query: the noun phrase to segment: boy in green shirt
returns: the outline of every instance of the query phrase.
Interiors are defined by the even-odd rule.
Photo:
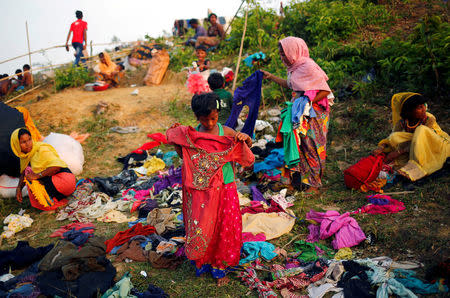
[[[220,73],[216,72],[211,74],[208,78],[208,83],[211,90],[219,96],[220,100],[220,106],[218,123],[225,124],[230,115],[232,106],[232,100],[233,98],[230,92],[229,92],[224,89],[225,83],[224,77]]]

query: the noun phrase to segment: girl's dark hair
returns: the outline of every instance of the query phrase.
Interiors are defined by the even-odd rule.
[[[216,19],[218,18],[216,14],[214,13],[210,13],[208,17],[208,21],[210,21],[210,20],[213,15],[217,18]]]
[[[413,95],[412,97],[408,98],[404,104],[403,104],[400,116],[404,119],[408,118],[409,115],[411,111],[412,111],[418,106],[427,102],[427,99],[421,95]]]
[[[30,136],[31,138],[31,136],[30,132],[26,129],[25,128],[21,128],[18,133],[18,135],[19,141],[21,136],[26,134]]]
[[[191,107],[193,111],[197,118],[203,116],[207,116],[214,110],[220,110],[220,99],[218,95],[212,92],[208,93],[205,93],[197,95],[194,95],[191,102]]]

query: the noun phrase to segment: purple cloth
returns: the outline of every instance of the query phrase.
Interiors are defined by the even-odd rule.
[[[242,109],[246,104],[249,108],[249,113],[243,128],[241,132],[245,133],[252,137],[253,135],[256,120],[257,120],[261,97],[261,89],[262,85],[263,73],[259,70],[255,72],[243,82],[243,86],[239,87],[235,90],[234,95],[233,103],[231,112],[229,117],[225,124],[227,126],[233,128],[236,126],[237,120]]]
[[[315,242],[319,241],[319,238],[320,230],[319,226],[312,224],[308,226],[308,228],[310,233],[308,236],[306,241],[309,242]]]
[[[379,206],[388,205],[390,204],[390,201],[386,199],[381,198],[369,197],[368,200],[368,202],[375,205],[381,205]]]
[[[150,199],[146,199],[144,203],[139,206],[139,213],[138,217],[141,218],[146,218],[149,212],[158,207],[158,203],[157,200]]]
[[[351,247],[356,245],[367,238],[354,218],[350,217],[350,213],[347,212],[341,215],[336,211],[327,211],[323,213],[310,210],[306,216],[306,220],[313,220],[320,224],[320,230],[314,229],[310,229],[311,234],[309,235],[308,239],[315,239],[318,237],[321,239],[325,239],[335,234],[335,238],[332,242],[334,249],[338,249],[346,247]]]
[[[172,166],[169,170],[169,174],[166,176],[160,177],[160,180],[154,183],[153,186],[154,189],[153,194],[156,195],[160,193],[163,190],[169,187],[173,187],[176,183],[181,185],[182,181],[181,172],[181,167],[174,169]]]
[[[255,201],[259,201],[267,203],[267,202],[262,193],[260,192],[256,186],[252,186],[250,187],[252,195],[252,200]]]
[[[193,38],[196,39],[200,36],[206,36],[207,34],[206,29],[202,26],[198,25],[198,26],[195,30],[196,33],[195,34]]]

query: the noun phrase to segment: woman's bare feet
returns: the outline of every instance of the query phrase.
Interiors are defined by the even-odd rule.
[[[220,287],[226,285],[230,282],[230,280],[226,275],[225,277],[217,279],[217,286]]]

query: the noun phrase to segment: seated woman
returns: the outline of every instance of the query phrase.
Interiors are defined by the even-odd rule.
[[[382,152],[388,153],[385,162],[393,164],[399,174],[404,176],[412,181],[418,180],[442,168],[448,157],[450,157],[450,139],[448,134],[443,131],[437,123],[435,117],[431,114],[427,112],[426,100],[421,94],[407,92],[405,93],[397,93],[392,98],[392,111],[393,131],[389,137],[381,141],[377,150],[373,152],[377,154]]]
[[[222,40],[225,38],[225,33],[222,25],[217,22],[217,15],[213,13],[211,13],[208,18],[208,20],[211,24],[212,25],[208,27],[207,32],[207,36],[199,36],[197,39],[195,46],[197,47],[201,45],[204,45],[208,47],[212,47],[217,46],[220,42]]]
[[[12,150],[15,155],[20,158],[20,170],[21,174],[18,186],[16,192],[16,197],[19,202],[22,202],[22,188],[27,184],[30,202],[33,207],[46,211],[53,210],[68,203],[64,198],[70,195],[75,191],[76,181],[75,177],[69,169],[66,163],[60,159],[56,151],[51,145],[40,142],[33,142],[30,132],[25,128],[18,128],[12,133],[10,141]]]
[[[122,71],[123,69],[123,65],[118,65],[113,62],[107,52],[101,52],[99,55],[100,61],[93,70],[96,72],[96,76],[98,80],[103,81],[113,86],[117,86],[119,82],[119,78],[123,75]]]

